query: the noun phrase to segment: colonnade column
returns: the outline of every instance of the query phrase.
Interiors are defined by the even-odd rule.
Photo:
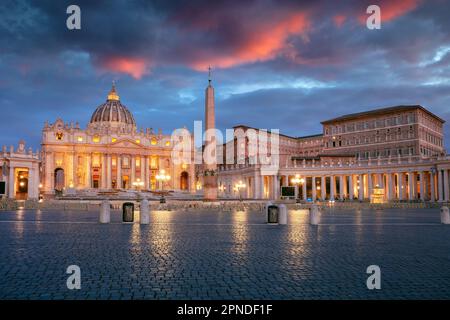
[[[335,196],[335,178],[332,174],[332,176],[330,176],[330,200],[334,200]]]
[[[414,200],[414,173],[412,172],[408,172],[408,197],[410,201],[413,200]]]
[[[399,200],[403,200],[404,198],[404,176],[402,172],[399,172],[397,175],[398,194],[398,198]]]
[[[279,197],[279,191],[278,193],[280,183],[279,178],[279,176],[275,175],[273,175],[272,178],[272,183],[273,181],[272,187],[273,193],[272,195],[273,199],[277,200]]]
[[[326,198],[326,178],[327,177],[323,176],[321,178],[321,200],[325,200]]]
[[[317,191],[316,189],[316,185],[315,181],[316,177],[314,175],[312,178],[312,195],[313,201],[316,201],[317,196],[316,191]]]
[[[449,174],[448,169],[444,169],[444,201],[447,202],[449,201]]]
[[[368,193],[368,198],[370,199],[373,192],[373,187],[372,174],[370,173],[368,173],[368,189],[367,187]]]
[[[255,193],[255,198],[257,199],[261,199],[261,176],[257,173],[255,173],[254,178],[255,182],[254,185]]]
[[[339,178],[339,199],[342,200],[344,199],[344,178],[346,178],[342,175],[340,175]]]
[[[435,202],[436,198],[435,185],[435,176],[433,172],[434,171],[430,172],[430,194],[431,198],[430,200],[431,202]]]
[[[423,171],[421,171],[419,172],[420,184],[420,199],[421,201],[425,201],[425,197],[426,193],[425,192],[425,182],[424,184],[425,175]]]
[[[360,174],[359,177],[359,181],[358,198],[361,201],[365,200],[364,199],[364,188],[365,190],[364,178],[363,174]]]
[[[393,182],[394,178],[392,173],[388,173],[387,176],[387,182],[388,186],[387,199],[389,200],[393,200],[395,197],[394,187],[394,183]]]
[[[443,177],[442,170],[438,170],[438,196],[439,202],[443,202],[443,188],[442,190],[443,184]]]
[[[307,183],[306,178],[305,176],[305,180],[303,184],[302,185],[303,200],[306,201],[307,199]]]
[[[349,175],[349,199],[352,200],[354,199],[354,188],[353,175]]]

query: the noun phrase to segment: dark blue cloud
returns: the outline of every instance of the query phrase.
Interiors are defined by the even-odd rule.
[[[42,127],[46,120],[52,122],[59,117],[85,126],[95,108],[104,101],[112,80],[116,80],[122,102],[132,110],[140,127],[162,128],[166,132],[185,126],[192,128],[194,120],[202,120],[204,108],[204,90],[207,83],[206,65],[213,64],[213,82],[216,89],[217,123],[222,130],[240,123],[263,128],[280,128],[282,133],[297,136],[321,132],[320,121],[347,113],[398,104],[421,104],[446,120],[450,120],[450,24],[447,13],[450,7],[447,1],[392,1],[376,1],[389,19],[382,24],[381,30],[368,30],[360,20],[371,1],[263,1],[255,0],[237,3],[223,1],[76,1],[82,11],[82,31],[70,31],[65,27],[66,9],[73,1],[6,1],[0,3],[0,96],[1,126],[0,145],[16,144],[22,137],[35,148],[39,146]],[[446,142],[450,142],[450,132],[446,131]],[[337,15],[342,23],[336,24]]]

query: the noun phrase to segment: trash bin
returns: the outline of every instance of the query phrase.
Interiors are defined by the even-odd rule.
[[[279,220],[279,207],[275,205],[269,205],[267,208],[267,223],[277,224]]]
[[[122,207],[123,213],[123,222],[134,222],[134,203],[129,202],[125,202]]]

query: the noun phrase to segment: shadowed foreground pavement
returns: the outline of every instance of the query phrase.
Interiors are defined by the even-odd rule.
[[[152,212],[151,225],[122,224],[120,212],[113,212],[112,224],[98,225],[96,212],[47,212],[32,211],[0,212],[0,299],[450,299],[450,226],[439,225],[439,211],[435,209],[396,210],[391,209],[382,211],[346,212],[342,211],[326,212],[319,227],[308,226],[308,211],[289,211],[289,226],[265,225],[262,213]],[[368,290],[366,286],[366,267],[377,264],[381,268],[382,290]],[[81,290],[68,290],[66,268],[74,264],[81,267]]]

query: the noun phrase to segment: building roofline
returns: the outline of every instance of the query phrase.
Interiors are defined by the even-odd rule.
[[[237,126],[233,126],[233,130],[234,129],[241,127],[247,129],[253,129],[259,131],[265,130],[263,129],[255,128],[250,126],[244,125],[235,125]],[[278,133],[279,136],[283,136],[292,139],[298,139],[295,137],[280,133]],[[267,129],[267,133],[273,133],[268,129]]]
[[[319,133],[321,134],[315,134],[304,136],[300,136],[295,139],[304,139],[308,138],[321,137],[323,136],[323,133]]]
[[[348,114],[331,119],[327,120],[321,122],[322,125],[331,123],[351,120],[363,117],[367,117],[376,115],[387,114],[393,113],[401,111],[409,111],[419,109],[425,112],[441,122],[444,123],[446,121],[439,117],[420,105],[400,105],[396,106],[374,109],[362,112]]]

